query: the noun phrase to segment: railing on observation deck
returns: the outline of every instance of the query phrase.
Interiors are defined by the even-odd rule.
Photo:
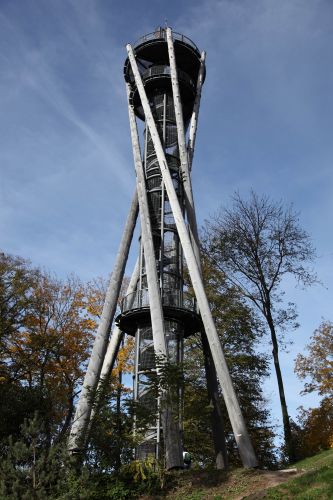
[[[169,66],[163,65],[153,65],[142,74],[143,81],[151,77],[157,77],[161,75],[171,75],[171,70]],[[188,84],[192,87],[195,88],[195,84],[188,74],[181,70],[177,68],[177,71],[178,79]]]
[[[187,292],[182,292],[178,290],[164,290],[162,297],[162,305],[169,307],[173,307],[187,310],[193,312],[197,312],[196,304],[196,300]],[[138,290],[130,294],[123,298],[121,305],[121,312],[124,313],[131,310],[149,307],[149,298],[148,289],[141,289],[143,290]]]
[[[145,42],[159,39],[163,39],[166,40],[166,30],[162,28],[158,29],[154,32],[147,34],[141,37],[133,44],[133,48],[135,48]],[[190,46],[195,50],[200,53],[199,49],[198,48],[194,42],[190,39],[182,34],[176,32],[172,32],[174,40],[178,40],[189,45]]]

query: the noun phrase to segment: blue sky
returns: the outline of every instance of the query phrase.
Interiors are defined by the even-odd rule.
[[[315,404],[315,398],[298,396],[302,387],[293,372],[294,356],[303,350],[311,334],[323,318],[332,319],[333,258],[331,222],[333,192],[333,69],[332,60],[333,38],[333,3],[329,0],[196,0],[188,1],[50,0],[0,0],[0,161],[1,173],[0,196],[0,247],[5,251],[23,256],[61,276],[74,272],[85,280],[111,272],[135,182],[122,69],[126,53],[125,45],[167,21],[174,29],[192,38],[200,48],[207,50],[207,76],[203,93],[193,174],[194,191],[200,224],[221,206],[228,204],[235,189],[245,196],[251,189],[295,206],[300,212],[301,223],[311,235],[319,256],[316,268],[325,286],[303,291],[286,282],[287,297],[298,302],[300,327],[292,336],[294,343],[289,352],[281,354],[290,414],[294,416],[298,405]],[[279,418],[275,376],[264,386],[274,408],[273,415]],[[136,252],[134,247],[130,260],[132,265]]]

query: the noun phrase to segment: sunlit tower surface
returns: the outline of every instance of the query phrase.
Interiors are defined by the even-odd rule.
[[[100,391],[96,391],[108,377],[114,365],[124,332],[135,337],[134,397],[141,409],[155,416],[150,426],[143,431],[138,414],[135,420],[135,431],[142,439],[135,451],[136,458],[142,459],[150,455],[160,458],[164,456],[167,469],[183,467],[183,450],[180,389],[173,391],[165,385],[160,385],[158,396],[147,383],[150,374],[155,373],[157,380],[162,380],[166,368],[182,362],[184,339],[197,332],[202,333],[218,377],[242,463],[246,467],[257,467],[257,461],[230,376],[204,288],[201,271],[199,243],[191,180],[191,172],[198,121],[201,92],[205,77],[205,56],[190,39],[167,28],[159,28],[154,32],[146,35],[132,46],[128,44],[124,72],[127,91],[130,128],[136,177],[136,188],[108,288],[102,313],[71,429],[68,447],[71,452],[83,457],[89,438],[89,432]],[[139,256],[111,336],[111,329],[138,214],[141,228]],[[184,267],[185,263],[195,298],[190,297],[184,284]],[[138,122],[144,132],[140,142]]]

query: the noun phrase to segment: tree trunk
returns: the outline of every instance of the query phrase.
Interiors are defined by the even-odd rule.
[[[66,434],[70,426],[74,410],[74,397],[72,392],[71,392],[68,399],[68,407],[66,417],[63,425],[56,439],[55,440],[56,442],[60,442]]]
[[[119,370],[119,374],[117,391],[116,404],[116,408],[117,430],[117,442],[116,465],[116,469],[119,469],[121,466],[121,435],[122,431],[121,412],[121,407],[122,385],[122,372],[123,371]]]
[[[203,349],[205,370],[207,386],[208,399],[213,405],[211,416],[211,421],[214,447],[216,456],[215,460],[217,469],[227,469],[228,465],[227,451],[226,448],[224,426],[223,417],[219,401],[218,381],[214,364],[206,335],[203,331],[201,337]]]
[[[279,359],[279,354],[278,343],[273,319],[271,313],[270,309],[268,306],[266,317],[270,330],[273,349],[272,348],[272,352],[277,379],[278,385],[281,408],[283,421],[284,435],[286,450],[290,463],[293,463],[295,460],[295,454],[289,418],[285,396],[284,387],[280,366]]]

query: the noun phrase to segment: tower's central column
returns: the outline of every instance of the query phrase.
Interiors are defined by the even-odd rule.
[[[170,363],[181,363],[183,356],[183,339],[201,327],[200,319],[196,312],[194,301],[189,300],[184,290],[183,269],[183,257],[179,238],[173,214],[165,188],[152,138],[146,123],[141,148],[156,266],[163,309],[165,338]],[[177,124],[172,88],[170,64],[165,29],[160,29],[153,33],[142,38],[134,47],[136,59],[154,120],[180,206],[185,208],[183,183],[181,176]],[[130,297],[124,300],[122,313],[118,321],[123,330],[134,335],[136,339],[136,349],[134,383],[134,397],[140,407],[156,417],[151,423],[143,441],[137,448],[136,456],[141,459],[151,454],[158,457],[163,443],[163,433],[159,418],[159,409],[155,394],[148,384],[149,377],[156,370],[152,328],[149,312],[150,307],[143,241],[140,245],[140,278],[134,304],[129,309]],[[200,54],[194,43],[180,34],[175,40],[175,49],[178,61],[183,64],[184,68],[178,68],[178,75],[182,97],[182,110],[186,127],[192,114],[196,91],[196,83],[200,66]],[[125,78],[131,85],[130,101],[137,116],[145,122],[145,118],[130,64],[128,59],[125,64]],[[173,391],[173,408],[180,408],[180,394]],[[181,433],[181,415],[176,415],[177,432]],[[140,422],[137,416],[136,425],[140,431]]]
[[[147,127],[144,133],[144,157],[143,162],[146,175],[146,185],[155,254],[156,265],[158,273],[162,304],[168,307],[168,313],[164,320],[164,327],[169,358],[170,363],[179,363],[182,359],[184,322],[181,314],[173,314],[172,308],[182,309],[183,303],[183,266],[181,248],[173,216],[163,182],[153,143]],[[180,164],[177,145],[177,134],[173,98],[170,92],[162,88],[155,91],[151,97],[150,104],[164,149],[170,171],[177,193],[180,204],[184,205],[182,185],[180,175]],[[142,405],[150,412],[154,407],[157,416],[159,413],[152,389],[147,388],[147,378],[155,368],[152,327],[150,323],[139,325],[136,334],[136,345],[137,353],[134,378],[135,398],[138,404]],[[147,434],[147,439],[137,447],[136,454],[140,460],[149,454],[160,455],[161,437],[161,427],[158,416]],[[141,253],[139,293],[143,301],[149,302],[144,252],[142,247]],[[178,415],[178,428],[181,432],[181,416]],[[179,401],[174,401],[174,405],[179,406]],[[172,394],[176,397],[180,395]]]

